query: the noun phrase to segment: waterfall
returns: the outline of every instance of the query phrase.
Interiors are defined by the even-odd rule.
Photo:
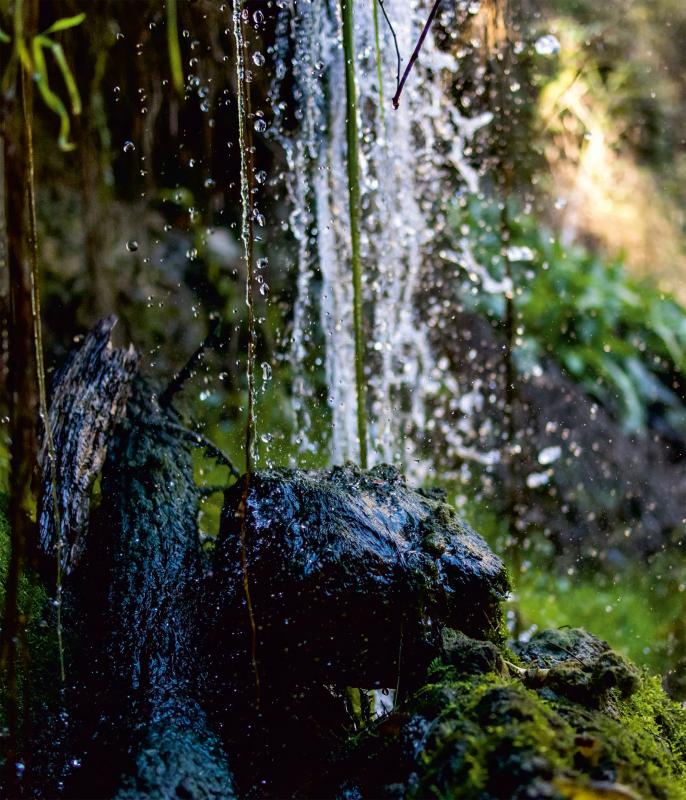
[[[380,112],[372,0],[355,2],[355,46],[357,62],[360,147],[364,313],[367,330],[367,363],[370,463],[384,461],[402,464],[413,473],[420,469],[422,435],[426,428],[428,405],[440,386],[429,339],[438,311],[431,303],[430,266],[437,257],[442,202],[448,195],[447,174],[460,174],[466,192],[478,192],[478,173],[464,153],[475,132],[491,119],[486,113],[471,120],[463,116],[450,98],[449,85],[460,64],[456,56],[439,49],[430,32],[404,92],[399,110],[393,111],[390,101],[396,90],[397,60],[392,32],[381,17],[381,70],[386,111]],[[298,277],[290,358],[294,374],[294,402],[303,447],[308,447],[309,411],[312,401],[312,381],[305,364],[318,345],[317,330],[323,334],[324,360],[333,427],[330,454],[334,463],[358,459],[356,420],[350,234],[347,199],[345,116],[345,83],[339,0],[296,0],[282,5],[276,49],[277,61],[274,100],[276,126],[288,160],[288,192],[292,205],[290,228],[298,246]],[[384,9],[392,23],[403,60],[409,58],[432,4],[426,0],[385,0]],[[295,132],[289,132],[278,97],[287,77],[295,98]]]

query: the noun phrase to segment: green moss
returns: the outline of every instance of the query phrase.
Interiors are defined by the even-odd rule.
[[[42,696],[49,697],[56,685],[58,659],[54,629],[53,610],[43,585],[32,570],[27,569],[21,577],[18,596],[19,608],[28,621],[26,629],[28,650],[34,679],[29,690],[31,696],[36,700],[36,714],[44,714],[45,704]],[[4,612],[5,594],[5,585],[11,550],[11,537],[7,514],[7,495],[0,495],[0,613]],[[6,723],[4,712],[4,677],[0,676],[0,726],[4,727]],[[19,672],[20,698],[24,697],[24,675],[20,664]],[[34,697],[38,693],[40,697]]]
[[[645,562],[629,566],[623,571],[610,574],[596,573],[561,577],[552,570],[538,569],[522,574],[516,584],[517,605],[525,625],[535,625],[541,628],[555,628],[568,625],[588,627],[637,664],[648,667],[654,672],[664,674],[673,669],[676,679],[683,670],[683,639],[681,622],[686,608],[686,557],[673,549]],[[686,688],[681,695],[686,697]]]
[[[0,607],[4,609],[5,585],[11,550],[11,541],[9,525],[7,517],[7,505],[8,499],[6,495],[0,495]],[[25,574],[22,578],[19,589],[19,605],[23,612],[30,618],[42,609],[45,599],[45,594],[37,582]]]
[[[519,660],[527,669],[512,664],[513,654],[503,648],[495,661],[489,647],[460,635],[448,635],[443,658],[432,663],[428,683],[395,716],[402,726],[390,741],[387,733],[392,718],[379,724],[375,730],[358,739],[345,767],[348,777],[354,775],[359,796],[459,798],[485,800],[528,798],[620,797],[608,789],[632,791],[643,798],[686,799],[686,710],[666,697],[658,681],[585,632],[578,630],[542,634],[528,646],[519,648]],[[500,668],[505,663],[510,674]]]

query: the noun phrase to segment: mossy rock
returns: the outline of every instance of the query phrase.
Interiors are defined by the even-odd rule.
[[[395,468],[382,464],[366,472],[350,464],[317,471],[274,469],[252,473],[247,490],[244,478],[226,492],[220,535],[215,553],[216,601],[212,605],[217,618],[211,650],[221,654],[231,651],[234,631],[245,627],[243,558],[249,578],[251,601],[257,623],[257,648],[264,666],[262,678],[268,680],[268,664],[274,664],[279,682],[284,659],[299,679],[343,686],[388,687],[396,685],[398,648],[402,646],[407,682],[412,660],[420,677],[435,654],[437,634],[445,624],[476,638],[499,640],[502,635],[502,602],[510,589],[504,565],[483,540],[437,494],[414,490]]]
[[[432,665],[428,684],[392,714],[353,740],[335,770],[339,797],[458,798],[481,800],[631,798],[686,799],[686,710],[667,698],[656,678],[644,674],[598,639],[582,631],[544,632],[515,655],[503,648],[495,659],[490,646],[450,632],[443,660]]]

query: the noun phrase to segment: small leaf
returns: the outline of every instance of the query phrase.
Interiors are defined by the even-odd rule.
[[[12,38],[1,29],[0,30],[0,42],[5,43],[10,43]]]
[[[32,47],[34,59],[34,79],[45,104],[60,117],[60,129],[58,139],[58,145],[62,151],[69,151],[74,149],[74,145],[68,141],[70,132],[70,121],[68,112],[62,101],[49,87],[47,69],[39,36],[32,41]]]
[[[86,13],[80,13],[80,14],[70,17],[59,19],[48,28],[42,32],[42,36],[44,36],[72,28],[78,26],[86,19]]]
[[[81,114],[82,109],[81,100],[78,88],[72,72],[66,60],[62,46],[56,43],[51,43],[51,50],[62,75],[70,98],[72,113],[77,116]]]

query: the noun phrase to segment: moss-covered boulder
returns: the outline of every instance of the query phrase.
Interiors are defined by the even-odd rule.
[[[364,472],[351,465],[318,471],[280,469],[253,473],[244,503],[245,478],[227,493],[215,563],[218,623],[215,630],[245,628],[245,580],[247,576],[258,637],[257,648],[262,664],[280,667],[285,658],[294,674],[344,686],[396,686],[397,654],[402,642],[407,675],[413,658],[424,669],[435,652],[441,627],[447,625],[479,638],[497,637],[501,623],[500,602],[509,588],[504,566],[483,541],[445,502],[412,489],[394,467],[383,466]]]
[[[352,740],[330,776],[339,797],[354,798],[461,798],[479,800],[513,800],[536,798],[590,800],[603,798],[686,799],[686,711],[666,697],[657,679],[643,674],[599,640],[580,630],[542,633],[515,654],[502,650],[496,658],[491,646],[451,634],[442,660],[433,664],[426,685],[394,713]]]

